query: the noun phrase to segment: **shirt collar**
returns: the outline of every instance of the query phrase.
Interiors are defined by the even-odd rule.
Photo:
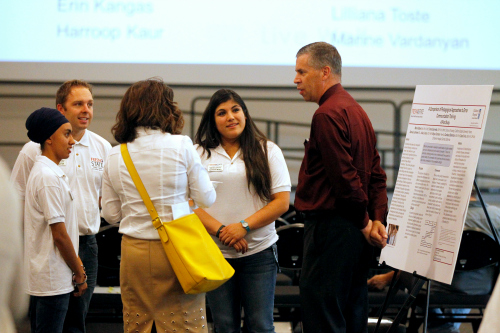
[[[61,168],[55,163],[51,160],[45,156],[41,155],[38,155],[36,159],[37,162],[40,162],[44,164],[50,168],[57,176],[61,178],[65,177],[65,175]]]
[[[227,155],[227,154],[224,149],[220,144],[219,146],[218,146],[213,150],[216,152],[223,155]]]
[[[76,141],[75,139],[75,145],[78,144],[88,147],[90,145],[90,141],[89,137],[88,130],[85,130],[84,134],[80,140],[81,141]]]
[[[141,126],[136,128],[137,137],[139,137],[157,134],[161,134],[163,133],[162,131],[158,129],[154,129],[147,127],[146,127]],[[169,133],[164,133],[167,134],[171,134]]]
[[[219,145],[213,150],[217,153],[221,155],[226,157],[231,160],[231,159],[225,150],[222,146],[223,145]],[[236,153],[233,158],[233,160],[237,158],[240,155],[241,151],[241,146]]]
[[[337,92],[343,90],[343,88],[339,82],[331,87],[326,91],[325,92],[320,99],[319,103],[319,107],[320,106],[329,98]]]

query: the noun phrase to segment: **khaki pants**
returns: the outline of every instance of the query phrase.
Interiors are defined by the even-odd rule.
[[[184,294],[159,240],[143,240],[124,235],[122,239],[121,252],[120,282],[123,307],[124,332],[137,333],[150,332],[154,321],[158,332],[208,332],[206,320],[205,294],[189,295]]]

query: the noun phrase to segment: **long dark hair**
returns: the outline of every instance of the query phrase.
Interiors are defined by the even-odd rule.
[[[215,119],[215,111],[219,105],[231,100],[240,105],[243,110],[246,120],[245,128],[239,138],[240,147],[245,165],[248,187],[253,186],[257,194],[263,202],[268,202],[271,198],[271,175],[267,153],[267,138],[257,127],[251,118],[247,108],[243,100],[237,93],[232,90],[226,89],[219,89],[211,98],[202,116],[201,122],[195,137],[195,143],[199,144],[203,149],[203,153],[207,153],[209,159],[211,155],[211,150],[217,147],[222,143],[221,136],[216,126]]]
[[[182,113],[173,100],[173,90],[159,78],[153,78],[147,80],[136,82],[127,90],[121,102],[120,108],[116,117],[116,123],[111,130],[117,142],[121,143],[125,143],[134,141],[137,135],[136,128],[141,126],[160,130],[164,133],[180,134],[184,126],[184,122]]]

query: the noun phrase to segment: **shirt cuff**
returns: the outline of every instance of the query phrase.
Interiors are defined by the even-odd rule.
[[[365,215],[365,217],[363,221],[361,227],[360,225],[360,229],[363,229],[368,225],[369,221],[369,216],[367,212]]]
[[[63,222],[64,224],[65,220],[65,217],[63,216],[58,216],[60,217],[55,217],[48,220],[49,225],[52,224],[59,223]]]
[[[380,210],[373,212],[373,219],[371,220],[377,220],[381,222],[382,224],[386,226],[387,225],[386,220],[387,214],[387,210],[385,209],[381,210]]]
[[[285,185],[271,189],[271,194],[275,194],[281,192],[291,192],[291,186],[287,185]]]

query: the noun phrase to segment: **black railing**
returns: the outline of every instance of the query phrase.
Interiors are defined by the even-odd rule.
[[[381,156],[382,167],[386,170],[392,170],[390,182],[394,184],[396,179],[403,147],[401,142],[407,133],[402,132],[402,109],[407,106],[412,104],[412,100],[407,100],[403,101],[398,104],[392,100],[380,99],[356,99],[361,104],[379,104],[388,106],[387,112],[392,113],[393,123],[393,127],[392,131],[376,131],[377,139],[380,144],[380,136],[389,137],[393,146],[379,146],[378,149]],[[270,139],[279,144],[287,159],[294,160],[302,160],[303,145],[289,146],[284,142],[280,142],[281,134],[281,129],[285,126],[289,127],[306,128],[310,128],[310,123],[305,123],[266,119],[262,118],[253,118],[256,123],[260,124],[264,124],[264,131]],[[194,138],[196,123],[196,118],[202,115],[202,111],[196,111],[197,103],[201,101],[207,101],[211,98],[208,96],[196,96],[191,101],[191,108],[189,112],[185,112],[185,116],[190,116],[190,136]],[[0,99],[43,99],[48,98],[53,99],[55,95],[49,94],[35,94],[1,93]],[[304,103],[302,98],[258,97],[244,97],[245,101],[268,102],[296,102]],[[481,152],[484,155],[500,155],[500,142],[484,140]],[[95,99],[112,100],[121,100],[122,95],[95,95]],[[500,180],[500,175],[478,173],[475,177],[493,180]],[[0,142],[0,146],[22,146],[26,142]],[[500,102],[491,101],[490,106],[500,106]],[[499,146],[498,150],[494,149]]]
[[[380,142],[379,137],[383,135],[392,137],[393,147],[377,147],[380,154],[382,167],[387,171],[392,169],[391,178],[387,181],[394,186],[397,178],[401,156],[403,150],[402,139],[406,136],[406,132],[402,132],[402,108],[407,105],[411,106],[413,102],[409,100],[401,102],[397,105],[394,101],[388,100],[360,99],[356,99],[359,104],[385,104],[390,106],[393,113],[393,131],[376,131],[377,138],[377,142]],[[279,143],[280,135],[280,125],[310,128],[310,123],[304,123],[253,118],[256,123],[265,123],[267,136],[277,144],[279,144],[286,158],[292,160],[302,160],[302,156],[290,155],[286,152],[304,152],[303,146],[293,147],[288,147]],[[190,116],[191,126],[191,137],[194,137],[195,130],[195,120],[197,116],[201,116],[202,112],[196,111],[196,105],[199,101],[210,100],[210,96],[199,96],[192,99],[191,104]],[[249,101],[290,102],[304,102],[302,98],[279,98],[245,97],[244,100]],[[477,173],[475,178],[480,178],[492,180],[500,180],[500,175]],[[500,150],[482,149],[480,154],[487,155],[500,155]],[[500,148],[500,142],[490,141],[484,140],[483,146],[490,145]],[[500,102],[491,101],[490,106],[500,106]],[[388,158],[392,155],[392,159]],[[274,127],[274,134],[272,130]]]

